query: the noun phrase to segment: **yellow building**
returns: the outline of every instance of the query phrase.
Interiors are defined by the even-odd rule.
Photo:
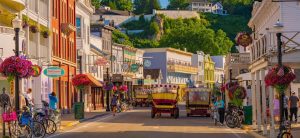
[[[215,64],[211,58],[209,54],[208,54],[204,56],[204,75],[205,80],[204,80],[207,87],[209,88],[213,88],[215,81],[214,76],[214,72]]]

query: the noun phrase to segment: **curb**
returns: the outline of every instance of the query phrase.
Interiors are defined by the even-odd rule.
[[[82,119],[72,122],[71,122],[66,125],[64,126],[66,127],[61,126],[60,129],[61,130],[65,129],[67,127],[71,127],[77,125],[81,123],[86,122],[93,119],[105,116],[111,114],[109,113],[104,113],[102,114],[93,116],[93,117]]]
[[[252,131],[248,131],[250,130],[246,131],[247,133],[255,137],[256,138],[268,138],[266,137],[261,135],[256,132]]]

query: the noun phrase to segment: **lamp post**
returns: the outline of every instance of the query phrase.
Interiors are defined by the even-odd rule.
[[[106,106],[107,104],[106,111],[109,112],[110,110],[110,99],[109,101],[110,97],[110,93],[108,89],[106,92]],[[108,83],[110,83],[109,72],[109,63],[107,63],[106,68],[107,81],[106,84],[107,86],[111,84]]]
[[[12,25],[14,29],[15,33],[15,38],[14,36],[15,44],[15,56],[18,57],[19,55],[19,35],[20,29],[22,26],[22,21],[17,15],[16,18],[12,20]],[[15,109],[18,114],[20,110],[19,95],[19,78],[16,74],[15,79]]]
[[[279,31],[284,27],[282,23],[281,24],[279,20],[274,25],[273,27],[277,30],[276,37],[277,35],[277,49],[278,55],[277,54],[278,61],[278,65],[280,69],[283,66],[282,61],[282,43],[281,39],[282,33]],[[281,90],[279,93],[280,93],[280,131],[279,136],[284,128],[284,123],[283,125],[284,120],[283,116],[284,100],[285,95],[284,91]]]
[[[80,74],[84,73],[83,72],[82,67],[82,58],[84,54],[84,53],[83,49],[78,49],[77,53],[78,57],[79,67]],[[80,91],[80,102],[83,102],[83,92],[81,88]]]

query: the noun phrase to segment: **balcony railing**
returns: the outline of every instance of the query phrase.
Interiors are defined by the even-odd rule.
[[[226,58],[226,63],[229,64],[249,64],[250,62],[250,53],[233,53],[229,54]]]
[[[168,72],[175,72],[182,73],[193,74],[197,74],[197,68],[195,67],[183,65],[173,64],[168,64]]]

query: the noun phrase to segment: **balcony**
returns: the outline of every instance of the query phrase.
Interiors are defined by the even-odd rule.
[[[183,65],[173,64],[168,64],[168,72],[176,72],[180,73],[193,74],[197,74],[197,68],[195,67]]]
[[[0,3],[5,5],[17,11],[18,12],[19,12],[25,9],[25,0],[0,0]]]

